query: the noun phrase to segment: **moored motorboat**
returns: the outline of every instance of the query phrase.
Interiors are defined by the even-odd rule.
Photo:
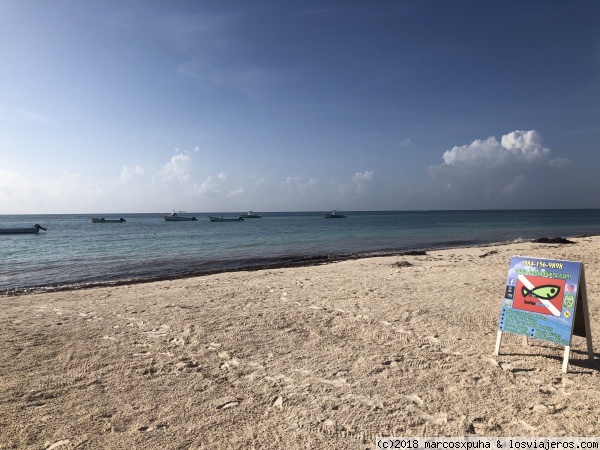
[[[171,214],[167,213],[163,214],[163,216],[164,220],[169,221],[197,221],[197,218],[193,216],[184,216],[185,211],[173,211]]]
[[[244,220],[242,217],[232,218],[226,218],[221,216],[217,217],[213,216],[209,216],[209,220],[212,222],[240,222]]]
[[[330,213],[328,213],[323,216],[326,218],[346,218],[347,216],[338,212],[337,210],[334,210]]]
[[[36,224],[31,227],[24,227],[20,228],[16,227],[10,228],[0,228],[0,234],[33,234],[37,233],[41,230],[46,231],[46,228],[42,227],[38,224]]]
[[[250,210],[247,214],[240,214],[239,217],[244,219],[249,218],[259,218],[263,217],[259,214],[257,214]]]
[[[90,217],[90,219],[92,222],[93,223],[122,223],[126,222],[126,220],[122,218],[116,219],[108,219],[102,218]]]

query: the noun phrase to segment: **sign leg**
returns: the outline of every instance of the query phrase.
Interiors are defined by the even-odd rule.
[[[497,335],[497,337],[495,349],[495,355],[498,356],[500,348],[502,336],[502,331],[500,330],[498,330]]]
[[[584,320],[586,339],[587,341],[588,357],[591,361],[594,359],[592,338],[591,331],[590,321],[589,316],[589,311],[587,297],[587,290],[586,286],[584,269],[582,264],[581,276],[581,280],[580,284],[581,288],[580,292],[581,294],[582,308]]]
[[[562,371],[563,373],[567,373],[568,369],[569,358],[570,354],[570,346],[565,346],[565,348],[563,360]]]

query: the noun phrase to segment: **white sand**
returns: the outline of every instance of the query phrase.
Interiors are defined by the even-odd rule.
[[[597,333],[600,316],[600,237],[574,239],[577,245],[512,244],[505,246],[430,251],[427,255],[369,258],[311,267],[229,273],[164,282],[0,298],[0,449],[33,449],[342,448],[373,448],[376,436],[591,436],[600,431],[600,365],[587,359],[585,338],[574,337],[569,374],[561,374],[563,347],[536,340],[523,348],[521,337],[505,334],[500,358],[493,355],[510,256],[519,255],[580,261],[585,264],[592,330]],[[401,260],[413,264],[409,267],[396,267]]]

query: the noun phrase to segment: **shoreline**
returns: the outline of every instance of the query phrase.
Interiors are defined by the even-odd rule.
[[[574,238],[575,245],[521,243],[433,250],[425,254],[362,258],[329,264],[225,273],[148,283],[0,297],[0,406],[0,441],[8,448],[100,448],[115,450],[127,447],[152,449],[201,448],[374,448],[376,436],[595,436],[600,418],[600,361],[588,361],[584,337],[573,337],[569,374],[561,374],[562,347],[533,339],[524,348],[521,337],[505,333],[499,358],[493,355],[509,261],[515,255],[584,262],[592,331],[600,330],[600,266],[600,236]]]
[[[502,246],[524,242],[530,242],[534,243],[546,238],[537,238],[533,239],[518,239],[509,241],[476,243],[465,242],[462,246],[460,242],[442,243],[442,246],[417,247],[406,250],[386,250],[345,254],[281,257],[279,261],[271,263],[250,264],[237,267],[218,268],[195,271],[187,273],[175,275],[153,276],[140,278],[79,283],[51,284],[53,285],[0,288],[0,297],[27,295],[42,292],[64,292],[101,287],[132,285],[164,281],[193,278],[223,273],[247,272],[294,267],[307,267],[365,258],[412,255],[416,252],[422,252],[466,248],[481,248],[493,246]],[[595,236],[597,234],[576,235],[571,238],[579,238]],[[563,238],[550,238],[554,239],[565,239]],[[456,245],[444,245],[446,244],[458,244]]]

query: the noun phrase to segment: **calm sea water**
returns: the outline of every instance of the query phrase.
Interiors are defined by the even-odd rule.
[[[443,248],[531,239],[542,237],[570,237],[583,234],[597,234],[600,230],[600,210],[511,210],[507,211],[417,211],[395,212],[347,212],[346,219],[325,219],[322,213],[264,213],[262,218],[235,222],[213,223],[208,220],[208,214],[194,213],[198,222],[165,222],[159,214],[104,214],[106,218],[126,218],[126,223],[92,224],[88,215],[0,215],[0,227],[30,226],[37,222],[48,230],[35,235],[0,235],[0,294],[53,288],[74,287],[91,284],[179,277],[216,271],[255,267],[375,254],[388,254],[415,249]],[[225,212],[210,215],[233,216]]]

